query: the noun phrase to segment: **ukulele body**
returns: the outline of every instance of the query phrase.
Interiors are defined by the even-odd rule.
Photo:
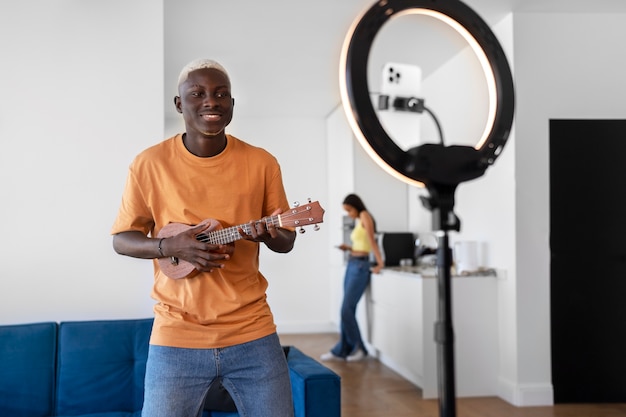
[[[198,272],[192,264],[184,260],[174,257],[165,257],[157,259],[160,268],[164,274],[173,279],[179,279],[191,277]],[[161,229],[157,235],[157,238],[165,238],[172,237],[188,230],[196,226],[192,226],[180,223],[170,223]],[[208,225],[208,229],[203,230],[202,234],[221,229],[222,225],[215,219],[207,219],[199,223]]]

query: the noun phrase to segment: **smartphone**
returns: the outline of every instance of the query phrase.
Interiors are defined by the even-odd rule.
[[[382,126],[393,141],[404,151],[421,144],[421,121],[424,115],[418,112],[395,109],[393,104],[396,99],[406,99],[415,98],[422,99],[422,71],[419,66],[403,63],[389,62],[384,64],[381,73],[380,93],[377,112]]]

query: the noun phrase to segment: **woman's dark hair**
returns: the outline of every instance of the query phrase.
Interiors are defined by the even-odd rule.
[[[362,211],[367,210],[363,202],[360,197],[355,194],[349,194],[344,198],[343,203],[344,204],[349,205],[355,208],[359,214]]]
[[[363,211],[368,211],[365,205],[359,196],[355,194],[349,194],[343,199],[343,204],[349,205],[355,208],[359,214]],[[374,225],[374,231],[376,232],[377,228],[376,227],[376,222],[372,214],[370,212]]]

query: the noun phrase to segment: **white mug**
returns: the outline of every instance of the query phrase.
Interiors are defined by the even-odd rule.
[[[459,241],[454,244],[454,256],[457,274],[473,272],[477,271],[479,267],[478,262],[478,245],[476,241]]]

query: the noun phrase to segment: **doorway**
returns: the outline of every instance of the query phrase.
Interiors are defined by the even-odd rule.
[[[590,402],[626,402],[626,295],[626,120],[550,120],[550,208],[552,372],[555,403]]]

